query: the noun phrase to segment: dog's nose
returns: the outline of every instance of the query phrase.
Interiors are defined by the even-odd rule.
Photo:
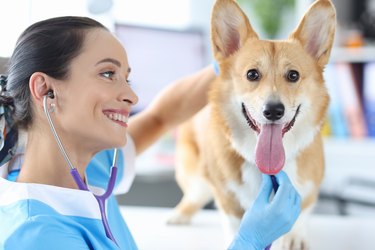
[[[263,109],[263,116],[269,120],[271,121],[275,121],[280,119],[283,117],[285,110],[285,109],[284,105],[280,102],[270,102],[266,104]]]

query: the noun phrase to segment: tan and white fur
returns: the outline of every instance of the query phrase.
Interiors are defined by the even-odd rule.
[[[237,230],[244,211],[251,206],[261,184],[261,173],[256,163],[255,153],[260,131],[265,124],[278,124],[283,127],[282,144],[285,150],[285,162],[283,168],[302,197],[302,212],[292,230],[273,244],[272,249],[308,249],[308,237],[305,229],[306,225],[305,221],[317,200],[319,189],[324,173],[324,161],[322,140],[320,132],[329,102],[329,98],[323,77],[324,66],[328,63],[333,43],[336,23],[335,9],[329,0],[318,0],[312,5],[288,39],[279,41],[261,40],[251,26],[247,17],[234,0],[217,0],[213,8],[211,20],[211,38],[213,53],[221,71],[218,79],[212,83],[207,107],[180,128],[177,147],[177,162],[176,177],[184,195],[168,222],[176,224],[189,223],[192,216],[213,198],[227,220],[232,235]],[[283,105],[283,111],[277,118],[271,119],[265,115],[265,109],[270,103]]]

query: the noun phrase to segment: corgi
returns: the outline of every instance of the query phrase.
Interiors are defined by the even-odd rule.
[[[211,86],[208,105],[194,117],[179,128],[176,152],[176,179],[183,192],[183,196],[168,222],[172,224],[188,224],[195,213],[213,199],[224,216],[232,237],[238,229],[243,212],[251,207],[261,184],[261,173],[274,174],[281,170],[285,171],[302,198],[302,212],[292,230],[274,243],[271,249],[308,249],[306,221],[318,197],[319,187],[324,175],[324,160],[321,130],[329,103],[329,97],[323,76],[324,67],[328,62],[333,44],[336,24],[336,11],[330,0],[317,0],[310,7],[296,28],[286,40],[261,40],[252,27],[247,17],[234,0],[217,0],[214,5],[211,18],[211,43],[214,57],[218,64],[220,73]]]

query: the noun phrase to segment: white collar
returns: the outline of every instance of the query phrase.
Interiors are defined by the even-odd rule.
[[[48,205],[62,215],[83,217],[95,219],[101,219],[101,216],[99,207],[95,197],[91,192],[75,189],[66,188],[43,184],[12,182],[0,177],[0,206],[8,205],[19,201],[31,199],[39,201]]]

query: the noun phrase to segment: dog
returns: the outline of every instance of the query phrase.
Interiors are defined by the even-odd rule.
[[[272,249],[307,249],[309,244],[307,239],[306,220],[318,198],[319,188],[324,175],[324,160],[321,130],[329,103],[329,97],[323,78],[324,67],[328,62],[333,44],[336,24],[336,11],[330,0],[318,0],[313,3],[303,17],[297,27],[286,40],[261,40],[252,27],[247,17],[234,0],[217,0],[214,5],[211,17],[211,43],[214,57],[219,67],[220,74],[210,87],[208,105],[190,120],[179,128],[176,152],[176,179],[183,192],[183,196],[168,222],[172,224],[182,224],[189,223],[193,215],[213,199],[224,216],[233,236],[238,228],[245,210],[251,207],[261,184],[261,173],[274,174],[282,170],[286,172],[302,198],[302,213],[290,232],[273,243]]]

